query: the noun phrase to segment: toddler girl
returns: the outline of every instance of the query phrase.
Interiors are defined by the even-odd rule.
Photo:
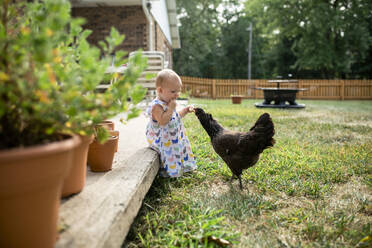
[[[156,81],[156,87],[157,97],[150,104],[146,112],[150,119],[146,131],[146,135],[149,145],[160,154],[161,162],[160,175],[167,177],[180,177],[184,173],[196,169],[196,165],[189,141],[186,136],[183,124],[181,118],[187,114],[194,111],[193,106],[188,106],[177,112],[176,109],[176,100],[178,97],[181,90],[182,84],[180,77],[173,71],[169,69],[164,69],[157,74]]]

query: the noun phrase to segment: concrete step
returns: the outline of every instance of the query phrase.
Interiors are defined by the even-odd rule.
[[[96,248],[116,247],[120,247],[125,239],[130,227],[140,208],[143,200],[151,185],[159,169],[159,155],[148,147],[145,135],[145,129],[148,121],[142,113],[139,117],[131,120],[125,125],[120,123],[120,119],[124,115],[119,115],[112,119],[115,123],[115,129],[120,131],[118,152],[115,155],[112,171],[102,173],[94,173],[87,169],[87,181],[83,191],[67,199],[62,200],[59,212],[59,227],[63,230],[60,234],[55,247],[60,248],[71,247],[75,248],[82,247]]]

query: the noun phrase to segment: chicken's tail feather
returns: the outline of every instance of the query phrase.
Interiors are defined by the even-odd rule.
[[[251,131],[253,130],[260,141],[260,146],[259,150],[263,151],[265,149],[269,147],[272,147],[275,143],[275,139],[273,139],[273,137],[275,133],[274,125],[270,116],[268,113],[263,113],[258,119],[255,124],[250,130]]]

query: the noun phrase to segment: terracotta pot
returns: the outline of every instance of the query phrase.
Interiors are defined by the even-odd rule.
[[[234,104],[241,104],[242,100],[242,96],[231,96],[232,102]]]
[[[91,171],[96,172],[103,172],[108,171],[112,169],[112,164],[117,147],[118,141],[118,136],[111,136],[105,143],[101,144],[96,140],[95,140],[90,144],[88,154],[88,164],[90,167]]]
[[[76,135],[62,141],[53,143],[26,148],[19,148],[0,151],[0,247],[54,247],[57,235],[57,227],[58,213],[63,180],[70,169],[73,158],[73,151],[80,141]]]
[[[117,136],[118,138],[118,140],[119,141],[119,135],[119,131],[115,130],[111,130],[110,132],[109,130],[110,135],[113,136]],[[118,146],[119,142],[118,142],[117,143],[117,145],[115,151],[116,153],[118,150]]]
[[[62,192],[62,197],[65,197],[81,192],[84,187],[86,180],[87,157],[89,146],[92,142],[95,136],[91,135],[92,136],[79,136],[81,140],[80,145],[75,148],[73,162],[69,173],[64,181]]]
[[[100,123],[96,125],[98,126],[102,126],[108,129],[109,130],[113,130],[115,129],[115,125],[113,121],[105,120]]]

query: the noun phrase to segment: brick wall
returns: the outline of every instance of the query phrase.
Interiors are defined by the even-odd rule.
[[[120,33],[125,35],[125,39],[123,43],[117,47],[118,49],[122,49],[128,52],[134,51],[140,48],[144,50],[148,50],[147,33],[147,21],[141,6],[118,6],[114,7],[92,7],[72,8],[72,16],[77,17],[84,17],[86,20],[86,24],[82,27],[92,30],[92,34],[88,38],[88,40],[91,44],[98,45],[98,41],[104,40],[104,39],[110,32],[112,26],[116,28]]]
[[[121,49],[126,51],[129,53],[138,49],[141,48],[145,51],[149,50],[148,37],[148,30],[149,26],[145,15],[143,12],[142,6],[118,6],[114,7],[90,7],[72,8],[72,16],[77,17],[82,17],[86,19],[86,24],[82,27],[92,30],[92,34],[88,37],[88,41],[92,44],[97,45],[99,41],[103,40],[110,32],[112,26],[116,28],[120,33],[125,35],[125,39],[121,46],[120,44],[117,49]],[[172,49],[160,27],[155,22],[154,29],[154,46],[155,50],[164,52],[165,56],[165,60],[169,63],[168,67],[172,68]]]
[[[165,56],[165,62],[168,61],[169,65],[167,66],[171,69],[173,64],[172,59],[172,50],[171,46],[167,40],[159,25],[156,24],[155,27],[156,32],[155,33],[155,50],[159,51],[163,51]]]

